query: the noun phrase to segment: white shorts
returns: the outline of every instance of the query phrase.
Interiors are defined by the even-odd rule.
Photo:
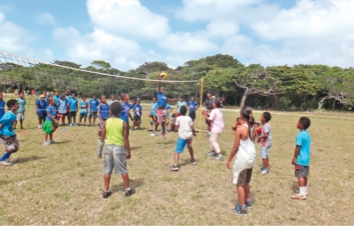
[[[24,120],[24,113],[18,113],[16,114],[17,120],[17,121]]]

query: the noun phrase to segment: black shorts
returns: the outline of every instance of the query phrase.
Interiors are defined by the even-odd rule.
[[[38,119],[41,120],[45,120],[45,119],[47,115],[46,113],[37,113]]]
[[[87,118],[87,113],[80,113],[80,123],[82,119],[86,120]]]
[[[76,117],[77,113],[76,111],[70,111],[69,113],[69,117]]]
[[[309,171],[309,166],[307,166],[295,165],[295,177],[300,178],[308,177]]]
[[[244,186],[245,184],[249,184],[251,180],[252,172],[253,168],[249,168],[251,169],[246,169],[240,172],[239,176],[238,174],[238,178],[237,185],[240,186]]]
[[[97,118],[97,111],[93,112],[90,112],[89,115],[89,119],[93,118],[91,117]]]
[[[196,114],[194,110],[193,112],[191,112],[189,113],[189,117],[194,121],[196,118]]]
[[[134,120],[139,124],[141,124],[141,116],[134,116]]]

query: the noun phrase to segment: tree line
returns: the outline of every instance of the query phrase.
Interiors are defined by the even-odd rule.
[[[203,77],[205,90],[211,90],[219,97],[225,99],[224,104],[243,106],[248,106],[264,108],[281,109],[342,109],[350,110],[354,103],[354,68],[348,68],[332,67],[324,65],[313,65],[275,66],[265,67],[259,64],[244,65],[229,55],[218,54],[196,60],[187,61],[184,65],[173,69],[163,62],[147,62],[132,70],[125,72],[112,67],[110,63],[100,60],[93,61],[90,66],[86,67],[69,61],[54,61],[53,65],[60,65],[65,67],[58,67],[48,64],[38,64],[6,62],[0,63],[0,90],[7,91],[14,89],[33,89],[45,91],[62,90],[69,90],[80,95],[90,96],[94,93],[108,95],[113,94],[128,93],[133,97],[138,97],[142,99],[149,99],[156,94],[156,83],[118,78],[113,76],[121,76],[153,79],[157,79],[157,75],[163,71],[169,72],[169,80],[198,80]],[[172,97],[183,96],[187,99],[191,96],[200,97],[200,83],[165,83],[164,87],[167,94]],[[113,75],[112,77],[80,71],[72,70],[72,68]]]

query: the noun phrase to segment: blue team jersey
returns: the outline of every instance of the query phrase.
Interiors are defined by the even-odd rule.
[[[142,106],[140,105],[134,105],[134,117],[137,116],[142,116]]]
[[[98,108],[98,111],[101,115],[102,119],[108,119],[109,117],[110,107],[108,103],[104,104],[101,103]]]
[[[153,116],[155,116],[156,112],[157,103],[155,102],[151,102],[150,107],[150,114]]]
[[[59,112],[60,114],[64,114],[67,113],[67,107],[68,103],[66,99],[64,100],[60,99],[58,102],[57,106],[59,107]]]
[[[130,106],[129,103],[125,103],[121,102],[122,107],[122,111],[120,115],[120,119],[121,119],[126,122],[128,123],[130,110]]]
[[[165,93],[159,92],[157,94],[157,105],[158,109],[160,107],[165,107],[167,103],[167,97],[163,94]]]
[[[136,105],[137,104],[131,104],[130,107],[130,109],[134,109]]]
[[[39,99],[40,100],[36,100],[37,109],[37,113],[40,114],[41,114],[45,113],[47,105],[47,101]]]
[[[57,107],[55,106],[48,106],[46,110],[47,114],[46,119],[48,121],[52,121],[52,118],[51,120],[50,115],[55,118],[56,118],[57,114]]]
[[[16,115],[10,111],[9,111],[5,113],[0,120],[0,124],[2,124],[2,128],[0,130],[0,134],[4,136],[10,137],[15,135],[15,132],[13,130],[13,124],[16,120]]]
[[[5,102],[2,98],[2,100],[0,100],[0,119],[4,116],[5,112]]]
[[[70,111],[77,111],[77,106],[78,100],[75,98],[70,98],[68,102]]]
[[[199,105],[198,103],[193,101],[194,102],[190,101],[188,103],[189,111],[190,113],[194,112]]]
[[[55,101],[56,106],[61,98],[61,96],[58,96],[54,95],[53,98]]]
[[[89,101],[90,111],[91,112],[97,112],[99,104],[99,101],[96,99],[91,98]]]
[[[296,146],[301,146],[300,149],[297,159],[296,164],[299,165],[305,166],[309,166],[310,162],[310,149],[311,141],[310,136],[307,130],[303,130],[297,134],[296,139]]]
[[[167,103],[166,108],[167,111],[166,118],[170,118],[169,111],[170,110],[172,109],[172,106],[168,104]]]
[[[89,113],[88,112],[87,107],[88,109],[88,102],[84,101],[81,101],[80,104],[80,113],[85,114]],[[85,108],[82,108],[83,107]]]
[[[19,105],[19,109],[16,111],[19,113],[24,113],[25,111],[26,100],[24,97],[23,99],[19,98],[17,100]]]

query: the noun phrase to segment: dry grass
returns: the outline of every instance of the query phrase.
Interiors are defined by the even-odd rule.
[[[29,110],[26,116],[24,135],[17,132],[22,149],[11,157],[18,161],[11,167],[0,167],[0,224],[184,224],[331,224],[353,224],[354,220],[351,214],[354,206],[351,202],[353,198],[354,165],[352,160],[353,134],[351,127],[353,120],[350,116],[345,119],[328,118],[323,115],[310,115],[313,124],[309,130],[313,140],[311,166],[309,180],[309,195],[307,201],[291,201],[290,196],[297,187],[296,180],[293,175],[293,167],[290,163],[292,157],[296,132],[296,122],[301,114],[295,112],[290,115],[274,114],[271,123],[274,136],[273,146],[270,150],[271,174],[261,176],[258,172],[261,161],[258,155],[251,184],[254,206],[246,217],[238,217],[229,210],[235,206],[237,199],[234,185],[230,182],[231,172],[225,167],[226,161],[215,161],[205,156],[208,149],[208,140],[204,133],[202,140],[195,139],[193,144],[198,162],[196,166],[189,164],[189,155],[187,151],[182,154],[180,172],[170,172],[177,134],[169,133],[165,141],[160,137],[151,137],[146,130],[130,132],[130,138],[132,150],[132,158],[128,163],[132,186],[136,188],[136,194],[128,198],[124,197],[124,187],[120,176],[113,176],[111,186],[114,195],[107,199],[102,199],[101,194],[103,184],[102,161],[95,158],[97,142],[97,127],[67,127],[66,131],[60,127],[53,136],[59,144],[46,147],[42,145],[43,133],[37,126],[33,111]],[[219,143],[225,155],[229,154],[234,138],[227,129],[221,137]],[[237,116],[235,112],[224,111],[224,117],[228,129]],[[148,127],[145,111],[143,126]],[[256,113],[256,117],[260,118],[260,113]]]

